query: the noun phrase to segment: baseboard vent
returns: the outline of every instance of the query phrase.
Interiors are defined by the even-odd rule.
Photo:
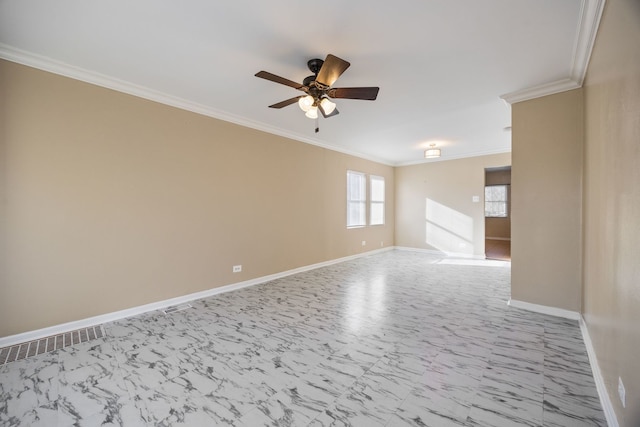
[[[163,310],[163,312],[165,315],[192,308],[192,305],[188,303],[184,303],[186,304],[182,304],[174,306],[169,307]]]
[[[82,343],[101,338],[105,336],[102,325],[98,325],[43,338],[36,340],[7,347],[0,348],[0,366],[15,361],[50,352],[76,344]]]

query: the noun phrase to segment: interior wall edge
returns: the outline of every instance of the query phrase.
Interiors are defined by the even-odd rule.
[[[612,402],[610,397],[601,371],[599,365],[595,349],[589,333],[589,329],[583,316],[580,314],[579,322],[583,340],[587,351],[592,373],[600,401],[609,427],[619,427],[619,425]]]

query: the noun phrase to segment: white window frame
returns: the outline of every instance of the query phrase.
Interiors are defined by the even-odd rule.
[[[370,204],[369,215],[369,224],[373,226],[376,225],[385,225],[385,181],[384,177],[374,175],[370,175],[369,182],[370,195],[370,199],[369,206]],[[374,181],[381,182],[382,184],[382,198],[378,200],[374,199]],[[374,212],[374,206],[382,206],[382,222],[374,222],[373,216]]]
[[[367,188],[366,174],[359,172],[348,170],[347,173],[347,205],[346,214],[347,228],[366,227]],[[361,182],[354,184],[362,187],[356,192],[360,194],[352,194],[351,190],[353,179],[357,179]],[[350,221],[352,217],[356,217],[359,219],[354,222]]]

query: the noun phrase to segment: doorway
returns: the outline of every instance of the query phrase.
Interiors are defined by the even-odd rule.
[[[490,259],[507,261],[511,261],[511,166],[503,166],[505,167],[487,168],[485,170],[485,258]]]

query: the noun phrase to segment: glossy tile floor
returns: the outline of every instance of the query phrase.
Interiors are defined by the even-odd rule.
[[[157,312],[104,325],[107,337],[8,364],[0,368],[0,426],[174,426],[265,426],[606,426],[577,322],[523,311],[507,306],[510,272],[507,263],[446,259],[420,253],[393,251],[338,264],[194,302],[193,308],[167,315]]]

